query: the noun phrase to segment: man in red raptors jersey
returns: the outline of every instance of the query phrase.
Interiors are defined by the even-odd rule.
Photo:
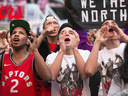
[[[40,54],[39,53],[37,47],[37,41],[36,36],[30,29],[28,22],[27,22],[23,20],[12,20],[10,24],[10,29],[11,43],[13,48],[13,52],[11,55],[10,53],[8,54],[0,55],[0,63],[1,61],[0,68],[1,73],[2,71],[0,86],[0,96],[38,96],[40,95],[42,90],[40,90],[41,85],[37,83],[40,82],[36,80],[36,76],[38,75],[39,77],[45,81],[47,81],[50,79],[51,75],[50,71],[46,64],[45,64],[44,60]],[[7,46],[4,42],[6,32],[2,31],[4,32],[0,33],[0,49],[4,49]],[[31,50],[31,52],[28,51],[29,47]],[[32,39],[32,42],[30,42],[30,39]]]

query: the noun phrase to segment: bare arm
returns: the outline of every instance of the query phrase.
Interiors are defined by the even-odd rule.
[[[0,34],[0,50],[5,50],[7,48],[8,44],[6,40],[6,31],[2,31]],[[2,54],[0,54],[0,62],[2,62]],[[0,70],[2,66],[1,65],[0,63]]]
[[[52,34],[53,31],[54,33],[55,28],[60,27],[58,25],[56,26],[51,26],[45,29],[42,30],[44,31],[42,31],[40,36],[38,37],[37,42],[38,40],[37,44],[37,48],[39,48],[40,45],[43,40],[48,34]]]
[[[64,53],[66,49],[65,45],[64,44],[64,36],[60,37],[59,43],[60,45],[60,49],[57,56],[56,57],[53,63],[49,66],[51,71],[51,79],[52,81],[56,80],[56,79],[58,75],[60,70],[63,57]]]
[[[74,30],[75,37],[76,39],[74,40],[76,40],[73,44],[72,46],[75,59],[78,70],[83,79],[85,79],[85,71],[84,70],[85,62],[80,54],[78,50],[78,45],[80,40],[79,37],[78,33],[75,31]]]
[[[86,78],[90,77],[90,76],[94,75],[97,70],[99,65],[98,62],[98,56],[100,45],[101,43],[106,41],[107,39],[108,38],[104,38],[104,36],[108,29],[107,27],[101,27],[103,28],[99,29],[96,35],[96,39],[93,46],[92,50],[88,59],[85,66],[85,70]]]
[[[112,25],[113,30],[117,33],[117,36],[115,37],[113,37],[113,39],[117,39],[125,42],[126,43],[128,43],[128,36],[124,33],[122,29],[121,29],[117,26]]]
[[[45,35],[42,31],[41,34],[38,38],[37,41],[38,41],[37,43],[37,47],[38,49],[41,43],[45,37]]]
[[[85,74],[86,77],[84,78],[87,78],[94,75],[97,70],[99,65],[97,61],[98,61],[98,54],[100,46],[100,43],[95,41],[91,52],[89,57],[86,63],[85,68],[85,72],[86,76]]]
[[[33,43],[29,42],[30,43],[30,47],[34,55],[35,59],[35,69],[36,71],[43,80],[46,81],[50,80],[51,76],[51,74],[50,70],[44,61],[43,57],[39,54],[37,47],[37,42],[36,35],[31,31],[30,30],[30,34],[33,35],[28,37],[33,39]]]
[[[61,66],[63,55],[64,54],[63,50],[59,50],[58,54],[53,63],[50,67],[49,65],[51,72],[51,81],[57,80],[56,79],[57,77],[61,68]]]
[[[87,78],[86,77],[85,74],[86,76],[85,72],[85,68],[84,67],[86,63],[85,62],[79,52],[78,49],[74,49],[73,52],[74,50],[74,55],[77,67],[80,74],[83,79]]]

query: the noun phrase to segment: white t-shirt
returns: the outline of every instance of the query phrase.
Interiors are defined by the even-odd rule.
[[[100,65],[101,81],[102,82],[103,96],[106,96],[110,87],[111,81],[113,77],[117,72],[117,68],[122,65],[123,61],[123,55],[124,49],[126,45],[125,43],[121,43],[119,47],[111,49],[112,50],[109,50],[105,47],[104,49],[99,51],[99,56],[98,61]]]
[[[57,78],[56,81],[51,81],[52,83],[51,88],[52,92],[52,96],[90,96],[90,90],[88,84],[89,86],[89,79],[87,79],[83,80],[80,75],[76,66],[76,64],[75,60],[74,55],[64,55],[62,60],[61,69]],[[56,57],[58,53],[59,52],[55,53],[49,54],[46,60],[47,65],[52,64]],[[79,53],[80,53],[84,61],[86,62],[90,54],[90,52],[86,50],[80,50],[79,48]],[[76,95],[79,94],[81,95]]]

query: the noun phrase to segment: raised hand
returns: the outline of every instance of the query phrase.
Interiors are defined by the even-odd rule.
[[[2,31],[0,34],[0,50],[1,50],[5,49],[8,45],[6,38],[6,33],[7,35],[6,31]]]
[[[7,35],[6,31],[2,31],[0,34],[0,37],[1,39],[6,38],[6,33]]]
[[[56,30],[56,28],[60,26],[58,25],[54,26],[56,25],[52,26],[51,26],[43,30],[42,33],[44,36],[48,36],[46,35],[51,34]]]
[[[66,50],[65,41],[64,42],[66,34],[64,31],[62,36],[61,34],[59,40],[60,49],[61,51],[65,51]]]
[[[109,38],[105,38],[105,35],[108,30],[108,27],[106,26],[102,26],[104,27],[100,27],[102,28],[98,30],[96,34],[96,40],[94,41],[100,41],[98,42],[103,43]]]
[[[117,26],[113,25],[111,25],[111,27],[117,34],[118,35],[114,37],[111,39],[116,39],[124,41],[125,36],[127,39],[127,35],[123,32],[124,31]]]
[[[74,43],[72,45],[73,50],[74,48],[78,48],[78,47],[80,40],[79,35],[74,29],[73,32],[75,36],[75,38],[76,38]]]
[[[30,34],[32,35],[28,37],[30,38],[34,41],[33,42],[29,41],[30,47],[30,48],[32,51],[32,52],[37,49],[37,41],[36,34],[32,32],[32,30],[30,30],[29,34]]]

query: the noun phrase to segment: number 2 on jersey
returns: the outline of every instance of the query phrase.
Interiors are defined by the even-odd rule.
[[[14,90],[14,88],[16,88],[18,86],[19,82],[17,79],[13,79],[12,81],[11,79],[11,82],[15,82],[14,86],[11,87],[10,92],[11,93],[18,93],[18,90]]]

